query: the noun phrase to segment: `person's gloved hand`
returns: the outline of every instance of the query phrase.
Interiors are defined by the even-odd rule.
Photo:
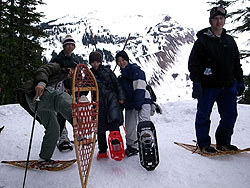
[[[241,96],[243,93],[245,89],[245,85],[243,80],[237,83],[237,96]]]
[[[202,95],[203,90],[200,82],[194,82],[193,84],[193,88],[192,97],[195,99],[197,99],[201,97]]]
[[[162,109],[157,103],[156,105],[156,113],[161,114],[162,114]]]

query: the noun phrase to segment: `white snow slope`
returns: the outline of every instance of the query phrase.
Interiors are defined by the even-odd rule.
[[[129,158],[125,158],[119,162],[109,159],[96,161],[97,144],[88,182],[88,188],[116,188],[120,187],[133,188],[155,187],[162,188],[250,188],[250,172],[249,168],[250,160],[250,152],[233,155],[214,157],[203,157],[197,154],[194,154],[172,143],[175,141],[190,143],[195,139],[194,123],[196,108],[196,100],[185,100],[187,101],[170,102],[161,105],[163,109],[163,115],[156,114],[152,119],[156,126],[159,145],[160,159],[160,165],[153,171],[147,171],[139,165],[139,156],[133,156]],[[4,130],[0,134],[0,160],[26,160],[29,141],[33,118],[17,104],[0,106],[0,127],[5,126]],[[28,170],[26,182],[26,188],[79,188],[81,187],[77,164],[62,171],[55,172]],[[235,128],[232,143],[241,148],[250,147],[250,129],[249,125],[250,119],[250,106],[246,105],[238,105],[239,116]],[[22,187],[24,173],[24,169],[0,163],[0,188],[18,188]],[[44,130],[43,126],[36,122],[30,159],[37,159]],[[75,158],[75,151],[61,153],[57,148],[53,154],[53,159],[63,159],[63,160]],[[214,133],[219,120],[216,104],[211,117],[212,122],[210,134],[214,143]],[[71,125],[67,124],[71,139],[72,137],[72,130]]]

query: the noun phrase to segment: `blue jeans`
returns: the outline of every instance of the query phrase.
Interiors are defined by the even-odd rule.
[[[210,117],[214,103],[217,102],[218,111],[220,115],[220,121],[215,134],[216,144],[223,145],[229,145],[231,142],[231,137],[233,133],[234,125],[236,121],[237,117],[237,84],[236,81],[232,88],[203,88],[203,92],[202,96],[198,99],[197,110],[195,124],[196,134],[198,146],[202,148],[211,144],[211,139],[209,135],[210,125],[211,122]]]

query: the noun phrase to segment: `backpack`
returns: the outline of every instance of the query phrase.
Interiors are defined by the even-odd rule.
[[[157,99],[155,92],[154,92],[152,87],[151,86],[147,84],[146,88],[149,92],[151,97],[152,102],[151,109],[151,116],[153,116],[155,112],[159,114],[162,114],[162,110],[160,106],[156,103]]]
[[[153,88],[149,85],[147,83],[146,89],[149,91],[151,98],[152,101],[155,102],[157,101],[157,98],[154,91],[153,92]]]

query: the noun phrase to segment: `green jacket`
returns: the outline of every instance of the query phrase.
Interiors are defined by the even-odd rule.
[[[21,85],[20,84],[17,88],[17,99],[20,104],[28,113],[34,117],[34,112],[30,109],[25,97],[25,93],[30,93],[35,95],[35,91],[34,89],[36,85],[40,82],[44,82],[46,85],[46,87],[50,86],[54,86],[59,82],[66,79],[68,74],[68,72],[66,68],[61,68],[61,66],[57,63],[50,63],[46,64],[37,69],[36,73],[35,71],[35,76],[33,80],[30,80]],[[41,123],[40,119],[37,116],[37,120]]]
[[[46,88],[48,86],[53,86],[57,84],[57,83],[66,79],[68,74],[68,70],[65,68],[61,68],[61,66],[57,63],[50,63],[46,64],[37,69],[36,73],[35,71],[35,76],[33,80],[30,80],[26,82],[17,89],[21,89],[24,93],[29,93],[34,92],[34,89],[36,85],[40,82],[44,82],[46,84]]]

